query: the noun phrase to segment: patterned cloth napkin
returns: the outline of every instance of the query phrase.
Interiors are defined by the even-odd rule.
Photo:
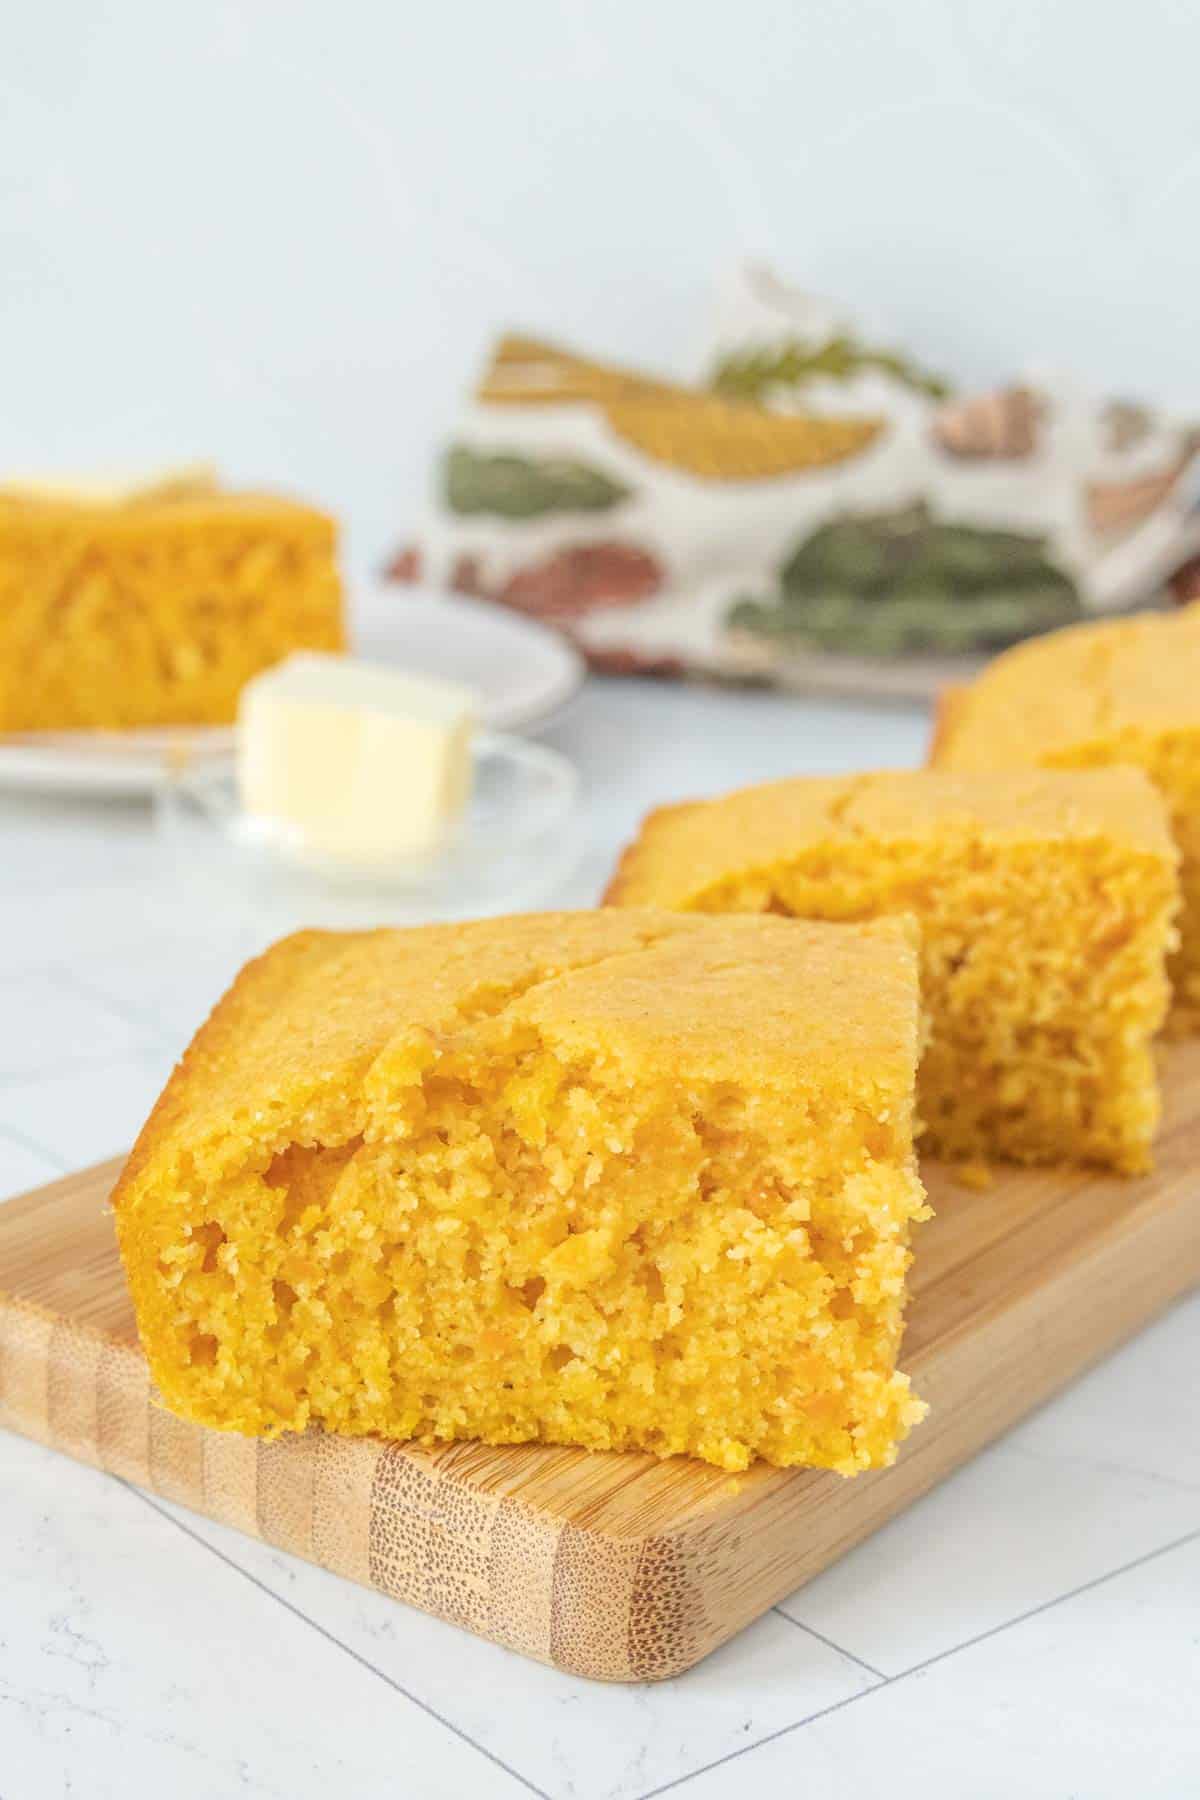
[[[1132,402],[1095,398],[1062,378],[1032,377],[991,393],[966,394],[832,305],[786,287],[763,270],[743,271],[720,308],[701,382],[691,387],[609,366],[528,337],[503,337],[440,459],[435,503],[415,538],[395,558],[388,573],[492,599],[562,626],[598,668],[767,679],[793,685],[920,693],[1019,638],[1094,614],[1147,604],[1200,547],[1200,431]]]

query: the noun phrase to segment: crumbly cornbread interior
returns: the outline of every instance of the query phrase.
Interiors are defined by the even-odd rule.
[[[0,494],[0,732],[229,722],[235,717],[238,693],[249,678],[296,648],[340,650],[345,644],[333,522],[319,511],[271,497],[220,494],[140,500],[114,505]]]
[[[302,933],[248,968],[189,1050],[138,1143],[114,1199],[119,1236],[152,1373],[169,1406],[198,1423],[266,1436],[316,1423],[339,1433],[683,1451],[736,1470],[755,1457],[853,1472],[887,1463],[923,1408],[894,1364],[901,1334],[910,1223],[925,1210],[910,1141],[919,1013],[911,925],[898,921],[857,930],[760,920],[699,920],[614,911],[363,934]]]
[[[923,1149],[962,1162],[998,1154],[1021,1161],[1094,1160],[1129,1172],[1147,1168],[1160,1108],[1151,1042],[1168,1004],[1165,965],[1178,900],[1175,858],[1159,796],[1139,770],[1113,769],[1089,775],[1027,772],[957,776],[919,771],[783,782],[652,815],[623,860],[607,897],[616,904],[664,906],[706,912],[777,912],[804,918],[859,920],[908,911],[921,922],[921,990],[930,1030],[917,1082]]]
[[[960,771],[1037,766],[1077,770],[1123,764],[1142,768],[1163,796],[1181,855],[1182,906],[1178,947],[1169,961],[1172,1001],[1168,1029],[1175,1035],[1200,1029],[1200,702],[1200,605],[1179,612],[1077,626],[1033,640],[1000,656],[968,687],[952,690],[940,711],[930,762],[939,768]]]

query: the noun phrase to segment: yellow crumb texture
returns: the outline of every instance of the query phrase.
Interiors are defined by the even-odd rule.
[[[1162,1022],[1168,993],[1165,965],[1178,904],[1177,855],[1158,793],[1136,768],[1082,773],[1023,771],[964,775],[911,771],[840,778],[798,778],[652,814],[622,861],[607,897],[611,903],[713,913],[766,912],[811,919],[863,920],[906,911],[921,922],[921,990],[931,1031],[917,1083],[923,1149],[966,1164],[996,1154],[1023,1161],[1094,1160],[1130,1172],[1147,1168],[1160,1101],[1150,1041]]]
[[[140,1136],[114,1196],[119,1240],[153,1377],[169,1407],[198,1423],[266,1437],[316,1424],[339,1433],[688,1453],[735,1471],[756,1457],[852,1472],[885,1464],[924,1409],[897,1368],[911,1222],[926,1215],[912,1150],[913,1091],[919,1034],[917,965],[911,921],[852,928],[764,919],[699,919],[613,910],[351,934],[308,932],[286,939],[246,969],[191,1045]]]
[[[336,535],[333,520],[309,507],[270,497],[215,493],[105,505],[0,493],[0,731],[105,728],[230,722],[244,682],[295,648],[340,650],[344,645],[341,587],[335,560]]]
[[[951,1178],[961,1187],[978,1192],[988,1191],[994,1184],[994,1171],[991,1165],[986,1162],[978,1160],[949,1165]]]
[[[1179,947],[1169,966],[1173,994],[1170,1027],[1175,1034],[1200,1029],[1200,605],[1173,613],[1083,625],[1040,637],[997,658],[971,686],[950,691],[941,709],[931,759],[938,768],[963,771],[1009,767],[1089,768],[1124,763],[1142,768],[1162,793],[1181,854],[1182,909]]]

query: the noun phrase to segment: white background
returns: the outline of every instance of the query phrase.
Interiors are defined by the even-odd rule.
[[[431,448],[495,327],[509,322],[684,374],[694,368],[716,279],[746,255],[877,314],[936,365],[981,382],[1036,360],[1199,412],[1200,7],[1195,0],[737,0],[430,0],[426,5],[194,0],[0,1],[0,470],[126,464],[211,453],[234,477],[295,486],[349,521],[352,568],[367,570],[412,522]],[[426,1800],[613,1800],[900,1796],[954,1800],[1192,1800],[1200,1791],[1200,1384],[1200,1296],[1193,1297],[696,1670],[655,1688],[599,1687],[558,1675],[0,1432],[0,1793],[4,1800],[225,1800]],[[172,873],[143,808],[0,795],[0,1198],[127,1146],[196,1022],[265,930]],[[643,810],[663,801],[792,772],[918,761],[927,729],[920,713],[821,706],[775,697],[595,682],[547,733],[585,776],[587,844],[578,875],[549,902],[590,902]]]
[[[7,2],[0,25],[0,469],[109,465],[212,454],[237,478],[290,485],[332,505],[348,523],[351,567],[365,572],[413,522],[434,436],[449,420],[494,328],[507,322],[683,374],[694,370],[716,282],[747,255],[868,310],[951,374],[989,381],[1030,363],[1064,366],[1095,382],[1200,410],[1200,111],[1200,7],[1188,0],[590,0],[342,0],[123,0]]]

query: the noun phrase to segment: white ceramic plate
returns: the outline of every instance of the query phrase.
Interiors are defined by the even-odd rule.
[[[399,584],[379,585],[358,593],[352,606],[356,653],[417,672],[467,683],[481,696],[481,722],[490,730],[505,731],[526,728],[549,717],[577,692],[585,675],[581,657],[558,632],[492,603]]]
[[[234,731],[228,727],[175,727],[117,731],[48,732],[0,736],[0,790],[68,793],[113,797],[146,795],[152,791],[169,768],[179,763],[212,766],[229,762],[234,746]]]
[[[544,626],[483,602],[393,584],[355,594],[351,603],[354,653],[372,660],[465,683],[481,695],[481,724],[494,731],[527,728],[558,709],[577,692],[584,674],[581,658],[562,637]],[[0,789],[116,796],[150,795],[170,769],[180,764],[211,766],[233,754],[234,734],[229,727],[173,727],[111,732],[31,733],[0,737]]]

